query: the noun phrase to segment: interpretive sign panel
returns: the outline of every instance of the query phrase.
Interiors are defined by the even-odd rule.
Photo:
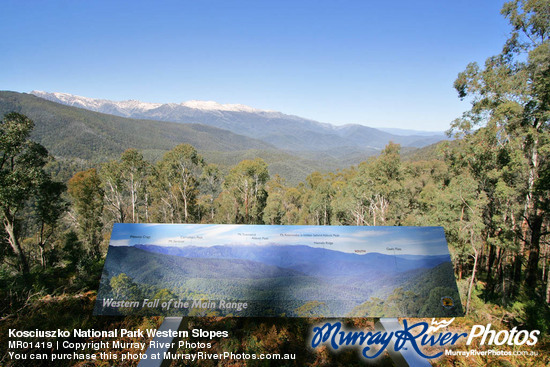
[[[95,307],[95,314],[108,315],[138,314],[180,316],[275,316],[298,317],[440,317],[459,316],[463,314],[447,244],[442,227],[286,226],[171,224],[115,224],[113,230]]]

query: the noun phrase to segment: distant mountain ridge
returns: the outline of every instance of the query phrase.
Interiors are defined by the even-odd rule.
[[[292,270],[315,276],[359,276],[367,278],[384,274],[395,274],[421,268],[431,268],[445,262],[450,261],[450,257],[446,255],[425,256],[389,255],[374,252],[362,255],[303,245],[222,245],[207,247],[194,246],[178,247],[170,247],[147,244],[137,244],[132,247],[149,252],[167,255],[171,255],[188,258],[238,260],[254,261],[273,266]]]
[[[136,111],[145,111],[157,108],[164,104],[158,103],[154,103],[142,102],[137,100],[117,101],[113,101],[102,99],[98,99],[57,92],[50,93],[36,90],[31,92],[33,95],[56,102],[65,104],[70,106],[94,110],[105,113],[116,111],[120,114],[126,117],[131,117],[132,113]],[[212,101],[203,101],[191,100],[193,101],[183,102],[179,104],[171,103],[167,103],[167,105],[178,105],[192,109],[205,110],[235,111],[248,112],[274,112],[272,111],[264,111],[247,106],[238,104],[222,104]]]
[[[376,127],[376,129],[396,135],[405,136],[411,135],[428,136],[441,135],[445,135],[445,131],[426,131],[407,129],[394,128],[390,128]]]
[[[198,149],[224,151],[236,151],[244,149],[277,149],[262,141],[239,135],[214,127],[197,124],[180,124],[154,120],[130,119],[62,105],[27,94],[5,91],[0,91],[0,114],[14,111],[26,115],[34,121],[35,126],[31,136],[45,146],[54,156],[73,157],[84,159],[92,159],[100,157],[118,158],[123,151],[129,148],[148,150],[168,151],[180,143],[189,143]]]
[[[77,96],[65,93],[51,93],[40,91],[31,91],[35,96],[58,103],[104,113],[130,118],[156,120],[183,123],[198,123],[224,129],[234,133],[263,141],[280,149],[291,151],[325,151],[343,149],[350,149],[374,153],[381,150],[390,141],[409,147],[419,148],[446,139],[445,135],[438,133],[431,135],[424,134],[400,135],[393,134],[377,129],[355,124],[337,126],[279,112],[263,110],[236,104],[221,104],[210,101],[191,101],[180,103],[149,103],[132,100],[121,102]]]
[[[180,277],[184,276],[193,277],[200,276],[206,278],[247,278],[270,277],[283,277],[302,276],[302,273],[289,269],[285,269],[278,267],[247,260],[207,259],[191,259],[182,257],[168,256],[162,256],[163,254],[149,254],[142,252],[144,250],[126,247],[111,247],[109,250],[109,263],[105,271],[112,273],[118,273],[122,272],[134,275],[134,279],[141,282],[144,278],[151,277],[158,279],[166,278],[167,274],[176,273]],[[140,264],[141,269],[136,269],[136,264]],[[166,271],[167,266],[174,271]],[[161,264],[158,266],[150,266],[153,264]]]
[[[265,142],[217,128],[200,124],[185,124],[153,120],[132,119],[65,105],[28,94],[9,91],[0,91],[0,116],[12,111],[24,114],[34,121],[35,125],[31,137],[46,147],[54,157],[90,161],[98,163],[113,159],[118,159],[126,149],[133,148],[140,150],[148,161],[153,162],[161,158],[165,153],[179,144],[186,143],[193,145],[209,163],[215,163],[227,170],[242,160],[260,158],[264,159],[269,166],[270,175],[278,174],[294,185],[302,181],[314,170],[334,170],[358,163],[365,159],[366,155],[358,151],[354,156],[343,150],[321,154],[312,153],[298,155],[283,151]],[[341,156],[334,157],[333,153]]]

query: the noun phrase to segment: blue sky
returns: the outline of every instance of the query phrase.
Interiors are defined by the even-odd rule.
[[[225,225],[163,224],[115,224],[112,232],[110,246],[133,246],[137,244],[150,244],[175,247],[196,246],[205,247],[219,245],[303,245],[359,254],[374,252],[386,254],[409,255],[445,255],[449,253],[446,241],[442,227],[408,227],[302,226]],[[366,252],[356,252],[362,249]]]
[[[70,93],[90,97],[117,100],[137,99],[148,102],[180,102],[188,100],[212,100],[222,103],[236,103],[283,112],[334,124],[358,123],[370,126],[439,130],[446,130],[450,122],[468,108],[469,104],[458,99],[451,83],[470,61],[484,62],[487,57],[499,52],[509,30],[505,19],[500,15],[501,1],[344,1],[340,0],[290,1],[210,1],[36,1],[2,0],[0,4],[0,89],[27,92],[35,89]]]

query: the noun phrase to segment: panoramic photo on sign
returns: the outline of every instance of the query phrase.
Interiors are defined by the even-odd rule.
[[[125,315],[132,314],[186,316],[225,316],[348,317],[443,317],[462,316],[463,312],[443,227],[296,226],[169,224],[114,224],[94,312],[100,315]]]

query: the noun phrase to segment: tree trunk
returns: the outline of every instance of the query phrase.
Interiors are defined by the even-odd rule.
[[[4,222],[4,227],[8,236],[8,241],[14,252],[19,259],[22,273],[25,275],[29,273],[29,267],[27,259],[22,249],[17,236],[13,221],[9,221],[5,215]]]
[[[542,213],[537,213],[536,217],[535,217],[531,223],[531,237],[528,262],[526,272],[526,277],[525,281],[528,288],[533,289],[536,287],[538,276],[538,266],[540,255],[540,241],[543,218],[542,217]]]
[[[489,249],[489,253],[486,264],[487,279],[487,283],[485,301],[486,301],[493,295],[495,286],[494,271],[495,254],[495,246],[488,243]]]
[[[522,280],[522,273],[523,261],[524,257],[522,252],[519,252],[515,257],[514,261],[513,270],[513,289],[510,290],[510,294],[512,298],[516,296],[518,292],[517,291]]]
[[[474,251],[474,264],[473,268],[472,275],[468,291],[468,295],[466,309],[466,315],[469,313],[470,309],[470,305],[472,289],[473,287],[476,274],[478,257],[478,252],[472,243],[472,247]]]
[[[184,213],[185,223],[188,223],[188,215],[189,217],[188,211],[188,207],[187,198],[184,194]]]
[[[524,217],[524,221],[531,233],[530,240],[527,244],[528,232],[524,230],[524,238],[529,254],[526,272],[526,284],[528,288],[534,289],[537,281],[538,265],[540,253],[540,242],[542,222],[542,212],[537,208],[536,199],[534,192],[535,184],[539,178],[539,174],[538,170],[539,166],[538,143],[538,139],[536,138],[532,142],[531,153],[528,158],[530,166],[528,184],[528,192],[526,198],[526,207]],[[541,122],[535,122],[534,128],[538,130]]]
[[[137,193],[133,186],[133,181],[132,183],[131,199],[132,201],[132,222],[135,223],[139,222],[140,221],[136,221],[136,211]]]
[[[145,195],[145,204],[144,202],[145,208],[145,219],[146,223],[149,223],[148,208],[148,194],[146,190]]]
[[[210,199],[211,213],[211,222],[212,224],[214,220],[214,216],[215,214],[213,202],[214,202],[214,196],[212,195]]]
[[[244,223],[247,224],[250,222],[248,221],[249,215],[249,186],[248,181],[249,180],[245,179],[244,184],[244,205],[245,209],[244,218]]]
[[[40,250],[41,264],[43,269],[47,268],[46,267],[45,250],[44,246],[46,245],[44,244],[39,244]]]

